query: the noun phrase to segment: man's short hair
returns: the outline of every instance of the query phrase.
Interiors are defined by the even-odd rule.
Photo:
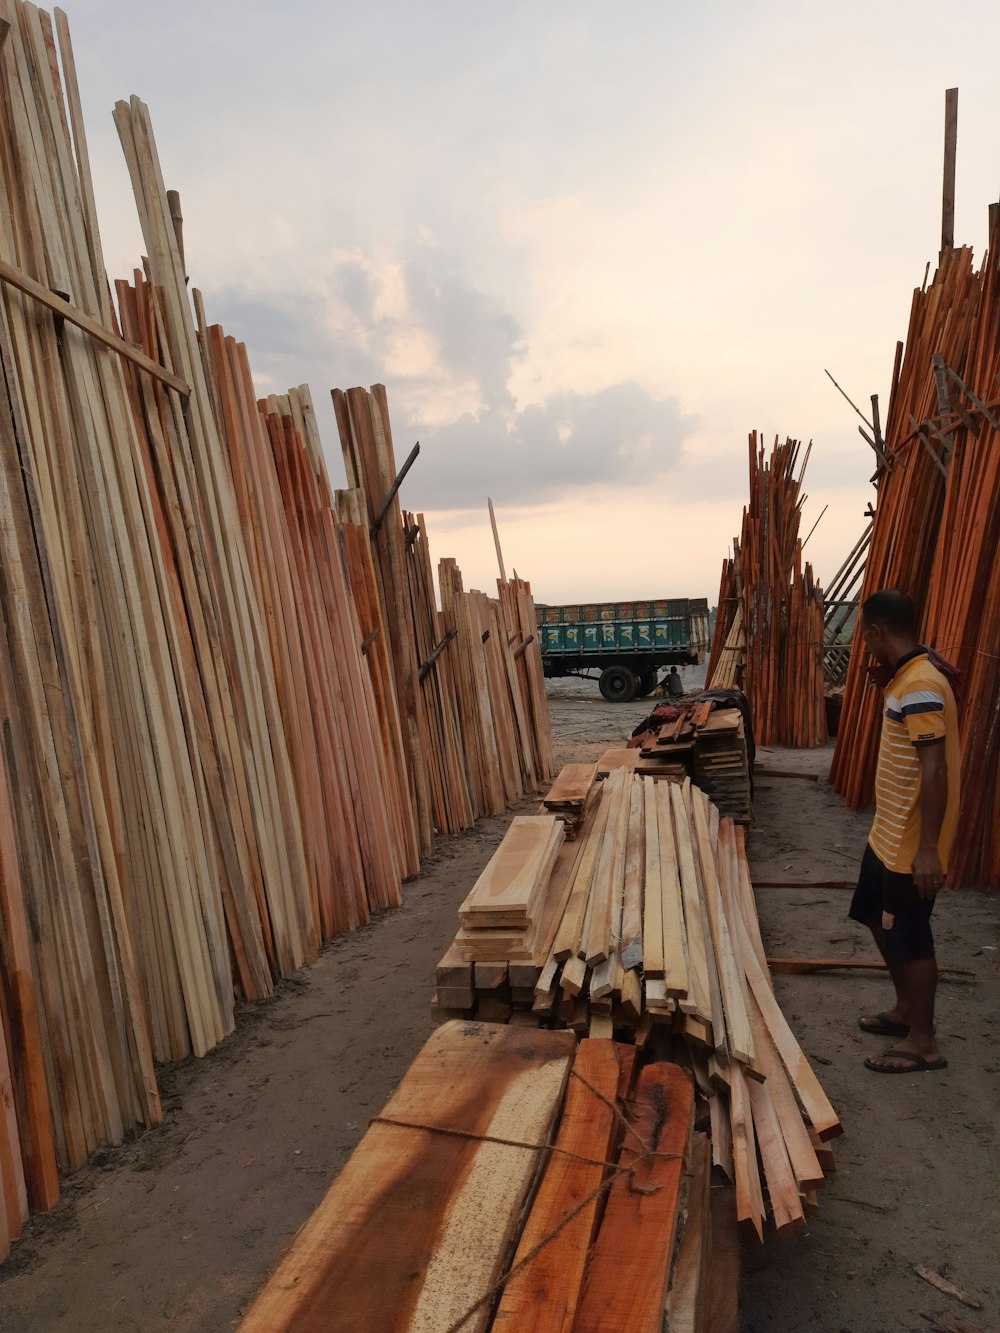
[[[866,599],[862,606],[863,617],[869,624],[877,624],[895,633],[916,635],[918,630],[918,618],[916,604],[907,594],[895,589],[879,590]]]

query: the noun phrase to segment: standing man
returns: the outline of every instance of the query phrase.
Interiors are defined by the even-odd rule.
[[[865,1060],[866,1067],[877,1073],[925,1072],[944,1068],[947,1063],[937,1047],[934,1026],[934,1006],[938,972],[930,923],[936,895],[943,886],[957,821],[959,800],[959,746],[956,702],[949,682],[917,640],[917,613],[912,599],[897,590],[885,590],[868,597],[862,607],[861,632],[866,648],[879,664],[887,682],[876,778],[876,811],[849,916],[870,928],[895,985],[896,1001],[891,1009],[859,1020],[863,1031],[899,1038],[886,1052]]]

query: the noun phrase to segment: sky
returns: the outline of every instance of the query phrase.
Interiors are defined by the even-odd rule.
[[[1000,85],[995,72],[1000,6],[959,0],[944,11],[924,0],[728,3],[430,0],[285,0],[281,7],[252,0],[68,0],[109,276],[129,275],[143,248],[111,106],[135,92],[149,105],[166,184],[181,191],[190,282],[203,291],[209,319],[246,343],[261,394],[311,384],[333,485],[344,483],[329,389],[386,384],[398,462],[419,439],[422,453],[400,492],[404,507],[427,514],[433,557],[456,556],[469,586],[492,590],[497,570],[485,501],[494,498],[506,564],[531,580],[536,598],[549,603],[717,595],[721,564],[738,532],[747,491],[747,433],[813,440],[802,535],[828,506],[805,550],[822,582],[830,580],[862,530],[874,457],[825,367],[864,410],[878,392],[884,416],[896,340],[905,336],[911,298],[939,247],[945,88],[960,87],[955,240],[983,252],[989,204],[1000,192]]]

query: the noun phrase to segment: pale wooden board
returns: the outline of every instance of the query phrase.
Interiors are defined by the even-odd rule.
[[[551,815],[537,816],[515,816],[501,843],[460,908],[461,920],[482,919],[483,924],[515,917],[528,922],[545,883],[564,833],[563,824]]]
[[[539,1164],[541,1153],[376,1123],[372,1125],[242,1322],[243,1333],[268,1333],[293,1326],[300,1333],[373,1333],[441,1333],[492,1285],[507,1261],[516,1223]],[[573,1034],[467,1022],[448,1022],[430,1037],[383,1110],[383,1117],[536,1144],[544,1142],[561,1103],[575,1042]],[[462,1327],[472,1332],[486,1328],[489,1309],[481,1309]]]
[[[549,808],[565,805],[584,805],[596,779],[597,765],[585,763],[570,763],[563,768],[547,794],[543,799],[543,803]]]

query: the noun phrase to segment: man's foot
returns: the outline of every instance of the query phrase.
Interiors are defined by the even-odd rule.
[[[888,1049],[880,1055],[867,1058],[864,1062],[866,1068],[876,1073],[901,1073],[930,1072],[947,1068],[947,1060],[936,1051],[924,1054],[898,1047]]]
[[[860,1017],[858,1025],[861,1030],[870,1034],[897,1037],[904,1037],[908,1035],[909,1029],[909,1023],[903,1020],[893,1011]]]

